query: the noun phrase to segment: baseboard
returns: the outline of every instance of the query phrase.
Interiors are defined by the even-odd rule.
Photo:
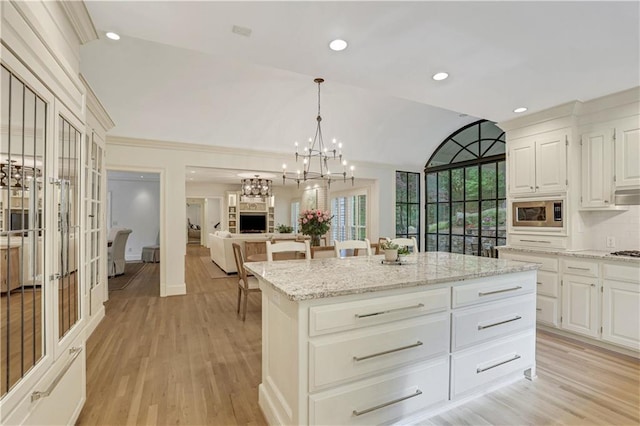
[[[170,285],[172,286],[166,285],[165,288],[165,296],[169,296],[184,295],[186,294],[186,284],[182,283],[184,284],[178,285]]]
[[[139,253],[130,253],[125,255],[125,261],[130,262],[141,261],[141,252]]]

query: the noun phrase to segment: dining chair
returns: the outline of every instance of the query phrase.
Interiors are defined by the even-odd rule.
[[[371,256],[372,252],[371,249],[371,245],[369,240],[365,238],[364,240],[355,240],[335,241],[334,246],[336,257],[341,257],[341,250],[353,250],[353,256],[358,256],[360,250],[365,250],[367,256]]]
[[[311,247],[311,259],[326,258],[332,258],[336,257],[335,255],[334,246],[315,246]]]
[[[253,276],[248,276],[248,275],[244,267],[244,257],[240,246],[237,242],[232,244],[238,277],[238,292],[237,311],[237,315],[240,316],[240,309],[243,293],[244,295],[244,300],[242,316],[242,320],[245,322],[249,293],[260,291],[258,280]]]
[[[412,238],[397,238],[391,239],[391,242],[394,243],[400,247],[405,246],[409,248],[411,252],[416,253],[418,252],[418,248],[417,241],[415,237],[410,237]]]
[[[273,261],[274,259],[273,253],[282,253],[286,252],[295,254],[295,259],[297,259],[299,254],[304,254],[304,258],[311,259],[310,241],[306,240],[302,242],[291,241],[287,241],[279,242],[274,244],[269,241],[266,241],[267,255],[267,261]]]

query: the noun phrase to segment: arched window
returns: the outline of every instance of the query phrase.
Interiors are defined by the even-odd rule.
[[[446,139],[434,153],[425,166],[426,194],[426,213],[427,223],[425,237],[427,251],[446,251],[477,255],[482,254],[482,249],[506,244],[506,193],[505,170],[505,145],[504,132],[492,122],[482,120],[461,128]]]

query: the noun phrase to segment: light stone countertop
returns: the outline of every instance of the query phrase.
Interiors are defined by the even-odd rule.
[[[369,257],[365,256],[342,258],[329,258],[310,260],[297,260],[266,262],[253,262],[245,263],[245,268],[263,280],[292,301],[331,297],[354,294],[459,281],[537,269],[537,264],[441,252],[418,253],[412,263],[397,265],[382,264],[383,255]]]
[[[611,255],[609,251],[586,250],[569,251],[556,249],[530,248],[525,247],[503,246],[498,246],[497,249],[501,252],[524,253],[546,255],[557,255],[565,257],[582,258],[620,262],[631,263],[631,264],[640,265],[640,258],[624,256],[617,256]]]

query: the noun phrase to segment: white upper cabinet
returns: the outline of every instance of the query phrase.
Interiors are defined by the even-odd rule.
[[[567,185],[567,166],[566,162],[567,154],[566,150],[568,138],[567,132],[562,131],[555,131],[527,137],[510,142],[509,153],[509,193],[513,196],[565,192]]]
[[[640,116],[636,116],[623,123],[616,127],[615,138],[615,186],[618,188],[625,188],[640,187]]]
[[[581,140],[582,172],[582,188],[581,203],[582,207],[607,207],[613,204],[612,200],[613,178],[613,129],[604,129],[604,130],[583,134]]]

